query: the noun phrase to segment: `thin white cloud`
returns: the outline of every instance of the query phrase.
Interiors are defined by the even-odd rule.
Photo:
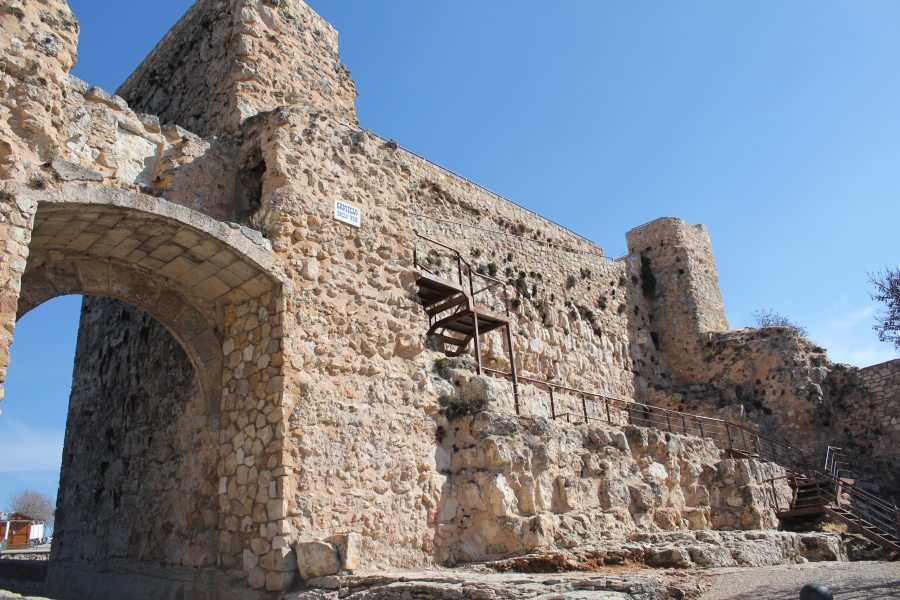
[[[834,326],[844,329],[849,329],[854,327],[864,321],[870,319],[875,312],[875,307],[869,306],[857,310],[851,311],[840,316],[834,321]]]
[[[21,472],[58,471],[61,464],[64,436],[64,432],[58,430],[33,428],[6,417],[0,416],[0,472]]]
[[[882,363],[900,357],[900,353],[889,344],[880,342],[872,328],[876,321],[877,307],[866,301],[864,305],[861,298],[854,302],[845,294],[835,299],[830,310],[824,318],[809,324],[812,339],[828,349],[828,355],[833,361],[863,367]]]

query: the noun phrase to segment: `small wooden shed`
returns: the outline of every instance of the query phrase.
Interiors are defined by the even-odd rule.
[[[7,513],[4,520],[0,520],[0,541],[6,541],[6,550],[25,550],[29,548],[31,536],[31,531],[34,521],[32,518],[20,513]]]

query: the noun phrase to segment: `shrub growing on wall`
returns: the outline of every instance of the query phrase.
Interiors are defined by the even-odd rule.
[[[775,327],[787,327],[793,329],[802,337],[808,338],[808,330],[804,327],[792,321],[787,317],[771,310],[764,310],[752,313],[756,321],[758,328]]]

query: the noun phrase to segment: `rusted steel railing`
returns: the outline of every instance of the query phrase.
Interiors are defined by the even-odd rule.
[[[808,460],[801,449],[766,435],[747,426],[720,419],[681,412],[635,402],[630,400],[524,376],[518,375],[516,380],[548,390],[551,418],[568,422],[623,424],[654,428],[667,432],[710,439],[720,448],[730,451],[736,456],[753,457],[776,463],[795,472],[805,472],[809,470]],[[570,410],[560,411],[559,392],[570,394],[580,401],[580,414]],[[504,378],[511,378],[511,373],[484,367],[485,373]]]
[[[520,413],[520,405],[513,337],[508,321],[510,317],[509,302],[506,286],[502,280],[480,273],[464,258],[459,250],[441,242],[415,232],[417,237],[431,244],[449,251],[455,259],[457,270],[457,276],[460,287],[465,291],[466,287],[465,279],[468,281],[468,294],[470,307],[473,311],[472,319],[474,332],[475,355],[478,375],[483,372],[479,326],[479,318],[475,306],[475,297],[498,286],[502,286],[502,308],[508,320],[504,326],[508,354],[512,372],[510,376],[512,380],[514,401],[516,415]],[[419,261],[418,250],[415,246],[413,250],[414,267],[421,268],[435,276],[440,276]],[[476,277],[488,283],[476,291],[475,285]],[[490,310],[497,310],[495,304],[489,304]]]
[[[508,301],[505,283],[501,280],[479,272],[464,258],[459,250],[436,240],[415,232],[417,237],[431,244],[449,251],[456,263],[456,273],[458,284],[464,288],[468,288],[470,297],[474,299],[478,295],[499,286],[503,286],[503,309],[508,317],[509,315]],[[414,246],[414,267],[422,269],[436,276],[441,276],[429,268],[424,262],[419,260],[418,248]],[[475,285],[476,278],[488,283],[476,290]],[[497,308],[493,303],[490,308]]]

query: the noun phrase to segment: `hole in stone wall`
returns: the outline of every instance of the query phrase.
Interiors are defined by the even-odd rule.
[[[643,295],[650,300],[655,299],[656,291],[656,280],[651,268],[650,259],[644,255],[641,255],[641,280]]]
[[[260,148],[256,147],[250,152],[236,176],[233,200],[233,218],[235,222],[243,224],[250,224],[250,219],[261,207],[263,177],[266,171],[266,165],[262,157]]]

